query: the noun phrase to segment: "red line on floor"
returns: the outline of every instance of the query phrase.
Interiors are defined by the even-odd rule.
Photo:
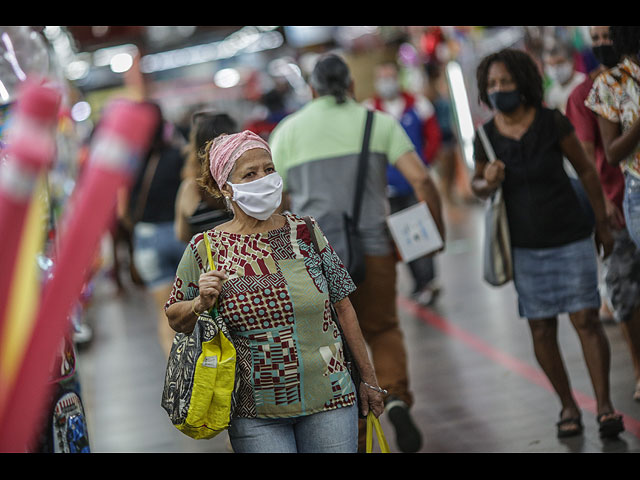
[[[553,388],[545,375],[542,371],[508,354],[498,350],[474,335],[447,320],[430,309],[420,305],[403,296],[398,296],[398,306],[405,311],[412,314],[425,323],[461,341],[479,353],[495,362],[516,373],[532,383],[544,388],[555,395]],[[597,414],[597,405],[595,399],[591,396],[574,389],[573,392],[577,402],[581,408],[595,415]],[[625,430],[640,439],[640,421],[622,412],[618,411],[624,418]]]

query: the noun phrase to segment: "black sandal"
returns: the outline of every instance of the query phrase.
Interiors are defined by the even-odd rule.
[[[597,420],[599,427],[600,438],[610,438],[615,437],[624,430],[624,426],[622,416],[618,414],[610,413],[607,413],[598,415]]]
[[[563,419],[557,422],[557,438],[565,438],[580,435],[583,433],[583,425],[580,416]],[[565,428],[570,427],[572,428]]]

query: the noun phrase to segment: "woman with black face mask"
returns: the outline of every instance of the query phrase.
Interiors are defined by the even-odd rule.
[[[576,133],[589,157],[596,166],[605,195],[605,202],[607,214],[614,239],[613,253],[603,262],[601,271],[607,297],[607,304],[611,309],[609,315],[620,327],[629,348],[635,375],[634,400],[640,402],[640,247],[635,245],[624,217],[625,176],[620,166],[609,163],[605,151],[605,143],[599,127],[598,115],[585,104],[596,81],[618,73],[612,69],[617,64],[618,55],[613,46],[609,26],[589,26],[594,56],[601,62],[589,75],[587,79],[572,92],[567,103],[566,114],[575,127]]]
[[[615,52],[620,55],[620,63],[596,79],[592,90],[587,100],[587,104],[598,116],[598,123],[602,136],[607,159],[610,164],[618,166],[624,172],[625,188],[623,206],[624,215],[629,233],[637,247],[640,248],[640,41],[640,26],[610,26],[609,30]]]
[[[613,242],[607,221],[602,190],[595,167],[588,159],[568,119],[558,111],[544,107],[542,78],[537,66],[527,53],[513,49],[506,49],[483,58],[477,69],[479,100],[496,113],[483,127],[498,160],[490,163],[478,136],[475,142],[475,170],[471,187],[477,196],[487,199],[501,186],[506,207],[512,252],[514,286],[518,295],[519,315],[528,320],[536,358],[559,397],[561,408],[557,429],[558,437],[580,435],[583,430],[581,411],[573,395],[557,341],[558,316],[566,313],[579,336],[597,400],[597,411],[601,437],[615,436],[624,429],[621,416],[616,415],[609,394],[609,346],[598,315],[600,304],[597,270],[597,251],[601,250],[604,257],[609,255]],[[572,164],[588,197],[595,219],[595,229],[563,166],[564,156]]]

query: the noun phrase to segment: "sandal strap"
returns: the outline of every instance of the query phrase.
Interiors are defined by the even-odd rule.
[[[607,422],[617,422],[621,420],[622,420],[622,415],[618,414],[614,412],[609,412],[611,413],[606,413],[598,415],[597,417],[597,421],[598,423]],[[604,419],[606,418],[604,417],[610,417],[608,418]]]
[[[569,424],[574,424],[578,426],[582,425],[581,424],[581,417],[569,417],[571,418],[562,419],[558,421],[556,425],[559,426],[563,426]]]

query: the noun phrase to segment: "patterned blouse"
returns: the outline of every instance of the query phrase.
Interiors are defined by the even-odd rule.
[[[287,213],[284,226],[265,233],[243,235],[214,230],[195,235],[186,249],[178,267],[173,289],[165,309],[174,303],[195,298],[199,294],[198,283],[200,274],[209,269],[204,237],[208,234],[217,270],[225,270],[230,277],[224,282],[218,305],[219,312],[229,329],[237,352],[236,393],[233,417],[264,418],[296,417],[355,404],[355,393],[344,361],[341,337],[331,318],[330,303],[336,303],[354,291],[356,286],[316,223],[312,220],[322,255],[316,253],[304,218]]]
[[[585,101],[585,105],[599,115],[613,122],[620,124],[622,131],[627,131],[640,116],[640,66],[626,58],[622,63],[598,76],[595,81],[591,91]],[[630,155],[621,162],[621,168],[640,179],[640,144]]]

